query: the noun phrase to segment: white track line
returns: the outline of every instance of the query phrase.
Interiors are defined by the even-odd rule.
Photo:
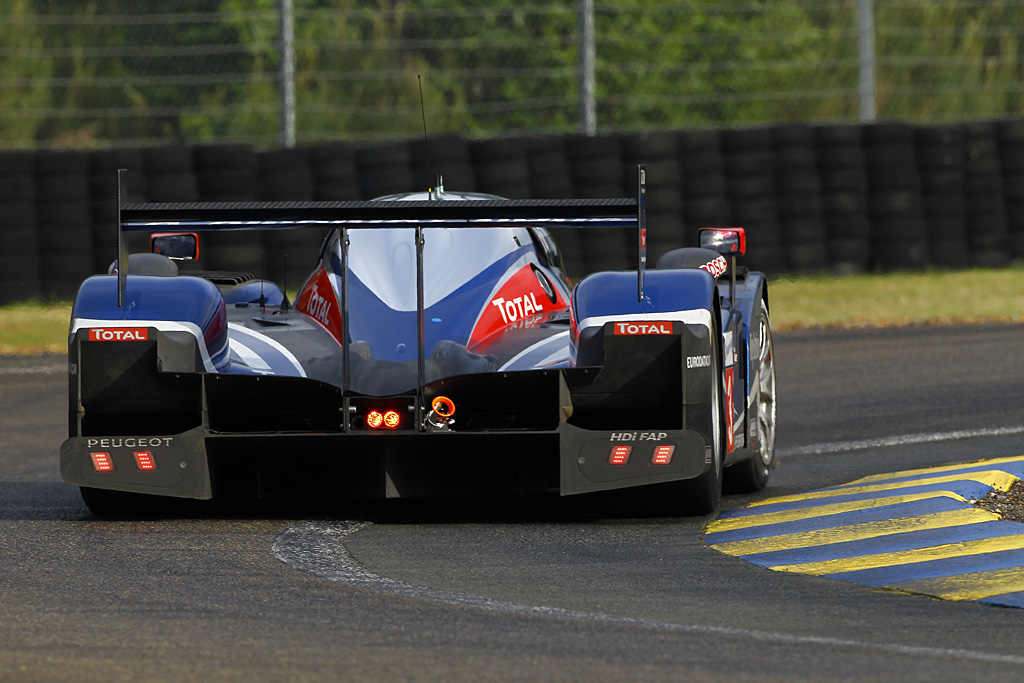
[[[817,455],[862,450],[873,448],[899,446],[982,437],[1024,434],[1024,425],[1015,427],[963,430],[938,433],[925,433],[852,441],[813,444],[804,446],[779,449],[775,452],[780,458],[799,455]]]
[[[576,621],[657,629],[662,631],[733,637],[772,643],[825,646],[933,658],[938,657],[1024,666],[1024,656],[1004,655],[967,650],[866,642],[824,637],[806,636],[694,624],[683,624],[578,611],[560,608],[520,604],[454,591],[428,588],[377,575],[356,562],[343,544],[346,537],[369,525],[365,522],[340,521],[336,522],[304,522],[291,526],[275,538],[271,548],[278,559],[296,569],[351,586],[464,607],[470,607],[517,615],[568,619]]]

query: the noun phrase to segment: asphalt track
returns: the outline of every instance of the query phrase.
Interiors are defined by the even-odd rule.
[[[585,506],[445,506],[339,510],[315,516],[267,509],[228,519],[221,513],[166,520],[106,521],[91,519],[74,490],[59,482],[55,453],[64,431],[65,390],[60,358],[0,360],[0,679],[39,680],[237,679],[448,680],[959,680],[967,677],[1024,676],[1024,611],[971,602],[940,600],[828,578],[769,569],[711,549],[701,540],[707,519],[651,519],[603,516]],[[1017,326],[842,333],[778,334],[781,463],[765,496],[727,496],[725,510],[893,472],[1024,454],[1020,400],[1024,371]]]

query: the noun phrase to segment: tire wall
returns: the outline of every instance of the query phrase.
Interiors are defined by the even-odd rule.
[[[441,174],[446,189],[483,192],[514,198],[635,196],[637,163],[646,163],[648,190],[648,246],[651,263],[667,250],[695,244],[699,227],[737,225],[748,229],[747,265],[770,273],[826,271],[838,273],[1004,265],[1024,258],[1024,118],[926,126],[897,123],[808,125],[792,124],[741,129],[668,131],[586,137],[575,135],[472,140],[452,135],[369,146],[336,143],[291,149],[258,150],[246,144],[175,145],[91,151],[0,151],[0,304],[38,297],[70,299],[83,278],[106,269],[115,257],[117,168],[127,169],[125,202],[359,200],[391,193],[427,190]],[[314,266],[325,229],[203,235],[200,265],[208,270],[239,270],[263,275],[295,290]],[[592,271],[631,268],[635,251],[635,236],[614,230],[555,229],[569,274],[576,279]],[[130,235],[132,251],[146,250],[146,236]]]

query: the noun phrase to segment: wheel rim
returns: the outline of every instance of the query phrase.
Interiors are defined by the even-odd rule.
[[[776,393],[773,348],[770,326],[766,315],[762,315],[759,328],[760,338],[760,366],[758,379],[759,387],[757,426],[760,444],[760,454],[761,461],[766,470],[773,465],[774,457],[776,414]]]

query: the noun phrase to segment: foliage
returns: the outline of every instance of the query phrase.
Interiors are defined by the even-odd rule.
[[[272,145],[278,141],[281,115],[279,0],[167,0],[157,3],[117,0],[62,2],[47,0],[1,0],[0,5],[0,146],[63,144],[83,147],[127,140],[135,144],[172,139],[199,141],[234,139]],[[446,0],[293,0],[298,132],[300,142],[410,136],[420,126],[419,74],[431,130],[483,136],[531,131],[564,132],[578,128],[579,29],[577,3]],[[734,125],[791,120],[854,120],[857,115],[857,0],[672,0],[607,0],[595,8],[598,125],[602,131]],[[1024,103],[1020,89],[1024,7],[1014,0],[975,1],[875,0],[878,116],[933,121],[1021,113]]]

